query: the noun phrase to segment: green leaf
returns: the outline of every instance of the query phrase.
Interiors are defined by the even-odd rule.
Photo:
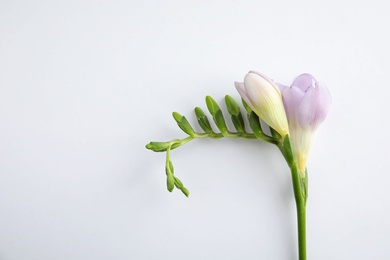
[[[213,131],[211,127],[210,123],[207,117],[201,108],[197,107],[195,108],[195,112],[198,122],[198,123],[203,130],[207,133],[213,133]]]
[[[187,119],[183,116],[176,112],[172,112],[174,113],[172,114],[179,127],[186,133],[191,136],[193,136],[195,135],[195,131],[194,130],[189,123]]]
[[[235,101],[231,96],[227,95],[225,97],[225,101],[227,108],[228,111],[230,115],[233,115],[238,116],[240,113],[240,109],[236,102]]]
[[[220,108],[217,103],[211,96],[207,96],[206,99],[206,104],[208,109],[211,114],[211,115],[215,116],[216,114],[220,109]]]

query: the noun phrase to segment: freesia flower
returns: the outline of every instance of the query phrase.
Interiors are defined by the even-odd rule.
[[[250,71],[245,77],[243,83],[235,82],[235,86],[241,96],[249,106],[263,121],[275,130],[284,138],[289,132],[288,123],[284,107],[281,93],[278,87],[274,82],[258,72]]]
[[[296,78],[290,87],[288,87],[278,84],[278,85],[282,91],[282,94],[284,105],[287,115],[290,132],[291,140],[293,144],[297,158],[298,167],[303,176],[305,173],[307,158],[310,150],[312,138],[319,124],[322,123],[326,116],[331,102],[331,97],[327,88],[319,82],[310,74],[302,74]]]

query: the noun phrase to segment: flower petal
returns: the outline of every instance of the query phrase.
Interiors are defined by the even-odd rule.
[[[288,87],[283,90],[282,94],[284,105],[286,112],[288,120],[290,126],[290,130],[292,130],[299,124],[298,117],[299,117],[298,112],[298,108],[305,94],[300,88],[293,86],[289,88]]]
[[[249,98],[248,97],[246,92],[244,83],[238,82],[236,82],[234,83],[237,90],[242,98],[253,111],[253,106]]]
[[[281,89],[278,87],[277,83],[276,83],[271,79],[267,77],[267,76],[259,72],[255,71],[249,71],[249,73],[252,73],[257,75],[269,82],[279,93],[281,93]]]
[[[276,85],[279,89],[281,93],[282,93],[284,89],[288,88],[288,86],[283,85],[279,83],[275,82]]]
[[[252,104],[254,112],[266,123],[284,137],[289,132],[287,119],[280,91],[276,85],[256,73],[249,73],[245,76],[244,81],[246,93]]]
[[[299,75],[294,81],[291,86],[294,86],[299,88],[303,91],[305,92],[307,91],[309,87],[314,87],[316,81],[314,77],[310,74],[306,73]]]
[[[309,127],[314,130],[318,127],[318,126],[325,118],[329,109],[331,101],[331,97],[329,92],[327,88],[323,85],[317,81],[315,88],[309,88],[306,93],[299,107],[299,114],[300,124],[304,127]]]

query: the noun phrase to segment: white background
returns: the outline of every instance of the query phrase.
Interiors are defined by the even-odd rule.
[[[0,260],[60,259],[213,259],[266,259],[274,260],[297,259],[295,209],[289,170],[277,149],[266,143],[243,140],[195,140],[172,152],[176,174],[192,192],[188,199],[176,190],[171,194],[165,189],[164,154],[151,152],[143,147],[150,141],[164,141],[185,137],[171,117],[172,111],[178,111],[194,123],[193,107],[199,106],[205,109],[204,97],[211,94],[222,106],[224,94],[230,94],[239,101],[233,82],[242,80],[248,70],[257,70],[288,86],[297,75],[307,71],[328,86],[332,95],[332,106],[327,119],[318,131],[308,163],[310,178],[310,195],[308,203],[308,260],[390,259],[390,235],[389,110],[390,41],[388,37],[389,9],[386,1],[142,1],[2,1],[0,5]]]

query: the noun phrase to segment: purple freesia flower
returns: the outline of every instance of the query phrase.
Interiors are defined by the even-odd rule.
[[[296,78],[290,87],[288,87],[278,84],[279,88],[281,89],[283,101],[287,116],[291,138],[297,158],[299,168],[304,175],[306,163],[311,144],[312,137],[319,124],[322,123],[326,116],[331,102],[331,97],[327,88],[319,82],[310,74],[302,74]]]

